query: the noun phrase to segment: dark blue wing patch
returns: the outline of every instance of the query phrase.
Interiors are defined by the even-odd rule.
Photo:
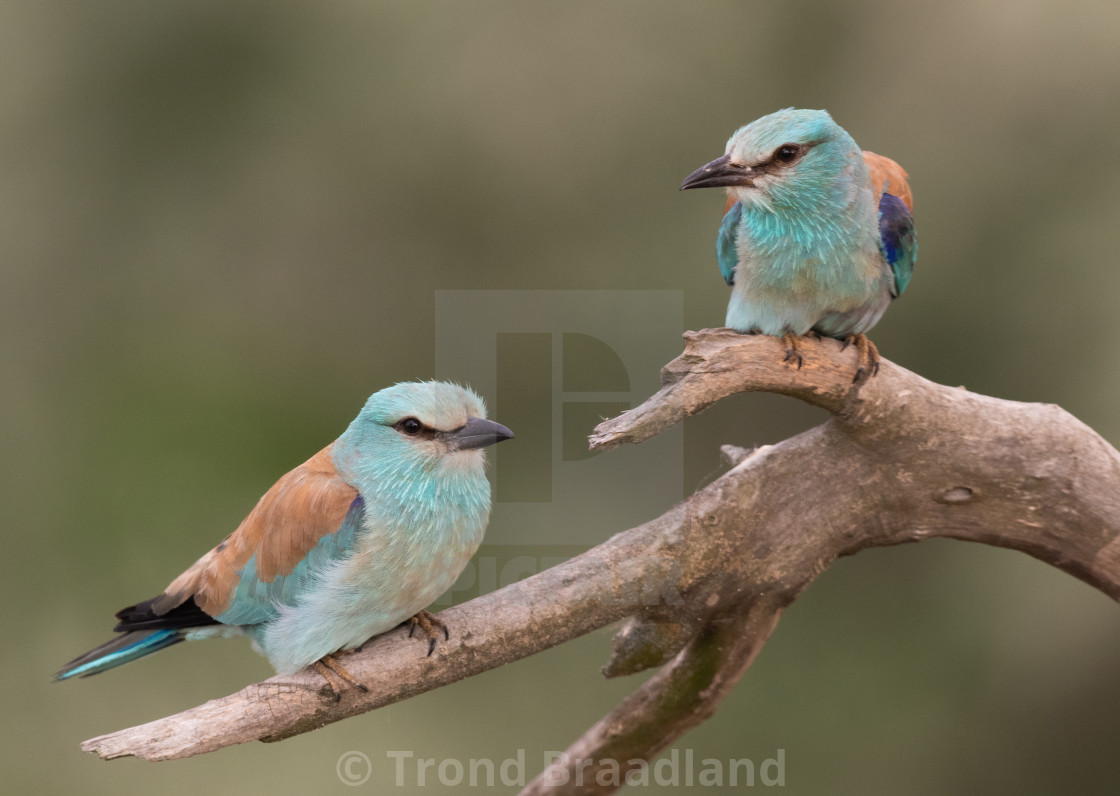
[[[918,250],[918,245],[913,217],[904,202],[893,194],[883,193],[879,203],[880,248],[894,275],[893,296],[898,297],[904,292],[911,278]]]
[[[721,273],[728,286],[732,286],[734,282],[734,274],[738,259],[737,242],[739,223],[742,216],[742,204],[736,201],[723,217],[717,237],[716,246],[717,257]]]

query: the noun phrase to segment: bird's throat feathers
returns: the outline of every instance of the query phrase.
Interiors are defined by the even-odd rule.
[[[878,244],[874,237],[876,211],[865,165],[860,157],[837,153],[838,164],[818,162],[821,168],[797,174],[766,175],[758,180],[755,187],[730,189],[734,197],[744,205],[738,242],[741,263],[747,263],[757,277],[783,279],[810,268],[818,280],[829,281],[830,271],[838,281],[855,278],[862,282],[874,275],[873,260]],[[806,161],[816,153],[830,159],[833,153],[821,151],[806,156]]]
[[[382,523],[407,534],[434,533],[464,525],[484,528],[490,512],[490,485],[485,473],[485,459],[482,450],[459,451],[434,459],[404,448],[373,456],[356,457],[348,456],[346,446],[339,446],[335,452],[335,463],[343,477],[360,491],[367,504],[367,514],[382,518]]]

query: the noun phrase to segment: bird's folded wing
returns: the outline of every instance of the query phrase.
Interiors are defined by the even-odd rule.
[[[164,615],[193,596],[195,603],[207,614],[227,624],[243,625],[260,623],[274,616],[279,604],[292,604],[309,572],[348,553],[363,519],[364,504],[356,489],[345,482],[334,467],[329,446],[285,475],[265,494],[237,529],[178,577],[150,605],[156,615]]]
[[[894,275],[894,283],[891,292],[895,298],[903,293],[911,278],[918,248],[915,226],[911,214],[901,199],[889,193],[884,193],[879,203],[880,248]]]
[[[864,150],[863,157],[868,168],[878,207],[880,234],[880,247],[894,275],[894,284],[891,293],[896,297],[902,294],[911,279],[918,248],[916,233],[912,215],[913,199],[906,171],[892,159]]]

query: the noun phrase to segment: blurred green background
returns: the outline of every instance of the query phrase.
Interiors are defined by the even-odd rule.
[[[711,248],[723,201],[716,192],[678,194],[680,179],[717,154],[736,126],[783,106],[826,107],[862,146],[897,158],[911,173],[922,252],[912,286],[874,331],[883,355],[934,380],[1005,398],[1057,403],[1120,444],[1120,277],[1114,239],[1120,212],[1120,4],[1104,0],[912,4],[886,2],[195,2],[0,3],[0,358],[5,408],[0,505],[4,531],[3,786],[7,793],[353,793],[335,775],[340,754],[361,750],[374,764],[365,792],[413,792],[415,777],[395,788],[389,749],[431,759],[507,758],[523,747],[533,776],[545,749],[561,749],[632,689],[639,678],[607,682],[598,674],[610,648],[608,631],[442,690],[275,745],[252,744],[177,763],[103,762],[77,751],[80,740],[182,710],[272,673],[242,640],[185,645],[88,681],[51,684],[57,666],[106,638],[115,609],[153,594],[234,526],[275,478],[335,437],[377,387],[434,374],[435,290],[653,289],[680,293],[686,329],[721,325],[727,297]],[[866,552],[837,563],[789,610],[755,665],[713,719],[676,742],[701,757],[767,759],[784,748],[787,790],[798,793],[1116,793],[1120,788],[1120,607],[1088,586],[1019,553],[946,541]],[[718,445],[772,443],[821,421],[822,414],[776,396],[737,396],[685,424],[681,496],[719,473]],[[658,515],[675,496],[655,493],[617,529]]]

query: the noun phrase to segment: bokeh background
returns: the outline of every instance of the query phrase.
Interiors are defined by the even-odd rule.
[[[51,684],[57,666],[105,639],[115,609],[153,594],[236,524],[267,486],[339,433],[378,386],[434,374],[435,290],[675,290],[687,329],[721,325],[727,296],[711,249],[723,199],[715,192],[677,193],[682,177],[715,156],[736,126],[783,106],[827,107],[864,147],[895,157],[911,172],[922,251],[912,286],[874,331],[883,355],[934,380],[1001,397],[1057,403],[1120,444],[1120,279],[1115,242],[1120,206],[1120,5],[1104,0],[905,3],[723,2],[121,2],[7,1],[0,5],[0,374],[4,399],[0,500],[4,536],[3,791],[13,793],[350,793],[334,773],[340,754],[361,750],[374,764],[365,792],[418,792],[413,775],[398,789],[386,749],[432,758],[506,758],[525,748],[531,777],[546,749],[562,749],[641,679],[603,680],[608,630],[463,683],[275,745],[252,744],[177,763],[102,762],[77,750],[80,740],[187,708],[272,673],[242,640],[185,645],[88,681]],[[945,540],[863,553],[835,564],[788,612],[758,661],[714,718],[676,743],[700,757],[766,759],[785,749],[786,789],[797,793],[1116,793],[1120,787],[1120,607],[1088,586],[1021,554]],[[823,419],[794,400],[741,395],[686,423],[679,495],[653,493],[614,530],[649,519],[720,472],[718,445],[774,443]],[[516,446],[545,445],[550,409],[510,405],[525,426]]]

